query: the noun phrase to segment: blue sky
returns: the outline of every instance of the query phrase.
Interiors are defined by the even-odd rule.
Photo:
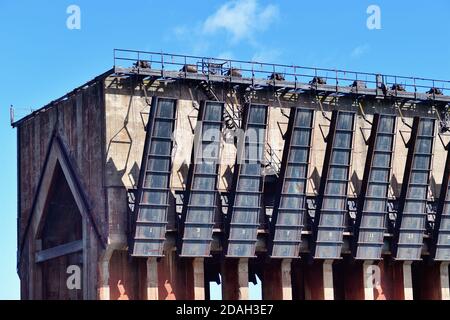
[[[113,1],[62,0],[8,1],[0,1],[0,58],[2,70],[0,81],[0,132],[2,139],[0,182],[0,219],[2,227],[0,234],[0,284],[0,299],[19,299],[19,282],[15,271],[16,255],[16,133],[9,125],[9,105],[16,105],[18,116],[25,115],[31,108],[35,109],[112,67],[112,48],[124,48],[190,54],[311,66],[445,79],[450,79],[450,26],[448,22],[450,4],[449,0],[423,1],[383,1],[379,0],[331,1],[268,1],[264,0],[212,1]],[[67,7],[72,4],[78,5],[81,11],[81,30],[71,30],[66,27]],[[369,30],[366,25],[368,5],[378,5],[381,11],[381,29]]]

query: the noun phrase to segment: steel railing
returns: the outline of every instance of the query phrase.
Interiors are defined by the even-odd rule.
[[[326,85],[340,87],[355,85],[355,81],[362,82],[367,89],[377,89],[383,85],[388,89],[398,92],[403,90],[407,92],[428,92],[432,88],[438,89],[437,94],[450,95],[450,81],[426,78],[391,75],[384,75],[373,73],[349,71],[347,70],[307,67],[292,65],[267,63],[196,56],[142,51],[123,49],[114,49],[114,66],[131,67],[138,61],[146,62],[149,68],[156,70],[190,72],[185,69],[182,71],[184,66],[192,66],[194,71],[203,74],[210,76],[216,75],[233,77],[237,76],[243,78],[281,80],[297,83],[308,83],[313,84],[326,82]]]

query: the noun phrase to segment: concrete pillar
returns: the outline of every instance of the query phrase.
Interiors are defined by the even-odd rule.
[[[450,300],[450,290],[449,285],[450,287],[449,280],[450,282],[449,275],[449,262],[442,262],[440,265],[440,282],[441,296],[441,300]]]
[[[283,259],[282,263],[281,264],[281,273],[282,293],[282,299],[285,300],[292,300],[292,290],[291,269],[291,259]]]
[[[194,299],[197,300],[205,300],[205,296],[204,273],[204,259],[202,258],[195,258],[193,261],[194,284]]]
[[[368,260],[363,262],[362,268],[363,268],[362,272],[364,288],[364,300],[374,300],[374,284],[376,285],[379,280],[377,280],[377,274],[379,278],[379,275],[378,266],[375,266],[371,260]]]
[[[109,259],[104,259],[99,261],[99,284],[98,295],[100,300],[110,300],[110,296],[109,277]]]
[[[333,260],[325,260],[323,264],[323,276],[324,296],[324,300],[334,300],[334,296],[333,275]]]
[[[412,262],[410,261],[406,261],[404,262],[403,263],[403,269],[402,267],[403,275],[404,296],[404,300],[413,300],[413,292],[412,273],[411,266]]]
[[[248,277],[248,259],[246,258],[240,258],[238,264],[238,273],[239,293],[239,300],[248,300],[249,298]]]
[[[183,275],[179,276],[179,267],[182,269],[182,264],[179,260],[175,261],[176,257],[173,250],[167,250],[165,256],[158,259],[157,266],[158,295],[158,299],[163,300],[168,300],[187,299],[182,295],[186,288],[187,287],[180,288],[179,281],[179,277],[184,279]]]
[[[149,257],[148,259],[147,257],[146,268],[147,273],[146,280],[146,299],[149,300],[158,300],[159,298],[158,279],[158,270],[157,261],[156,257]]]

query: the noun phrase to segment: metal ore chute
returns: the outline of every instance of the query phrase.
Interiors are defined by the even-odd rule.
[[[444,172],[444,176],[442,182],[441,191],[438,203],[436,215],[435,226],[433,234],[433,258],[437,261],[450,261],[450,153],[447,149],[447,157]]]
[[[207,101],[202,103],[199,110],[197,126],[202,128],[197,132],[195,139],[192,160],[187,184],[188,188],[183,211],[183,222],[181,226],[182,241],[181,256],[204,257],[209,257],[214,224],[214,219],[218,204],[218,195],[217,188],[218,172],[220,160],[220,154],[221,132],[223,120],[223,111],[224,107],[223,103]]]
[[[238,150],[233,181],[233,189],[234,193],[229,206],[230,210],[227,255],[229,257],[254,257],[257,238],[257,233],[259,222],[263,189],[263,174],[262,176],[267,120],[267,105],[249,104],[245,107],[243,119],[243,125],[245,136],[238,141]]]
[[[327,139],[327,149],[319,194],[320,198],[315,217],[314,224],[314,233],[313,254],[315,259],[340,259],[343,242],[343,234],[345,227],[344,221],[347,211],[347,191],[349,179],[349,172],[353,140],[355,114],[353,112],[339,111],[334,111],[332,118],[330,130]]]
[[[176,100],[170,99],[154,98],[151,109],[147,129],[143,157],[141,165],[134,216],[135,218],[134,232],[132,241],[131,254],[134,256],[162,256],[164,247],[170,191],[170,179],[172,163],[171,156],[173,144],[172,139],[172,135],[175,125]]]
[[[306,190],[312,134],[314,113],[314,110],[297,107],[291,109],[291,111],[284,148],[281,173],[279,179],[279,185],[276,198],[272,220],[271,236],[273,241],[272,248],[271,257],[288,258],[298,258],[301,240],[301,232],[303,228],[306,208]]]
[[[426,208],[432,157],[433,153],[433,144],[435,132],[435,119],[418,117],[415,116],[410,140],[406,169],[402,186],[401,199],[400,207],[395,225],[394,236],[394,255],[397,260],[419,260],[421,256],[425,227],[427,216]]]
[[[388,199],[388,188],[390,183],[392,162],[392,157],[395,139],[394,138],[396,128],[395,123],[396,117],[392,115],[375,114],[372,125],[372,132],[370,137],[362,188],[361,188],[358,205],[358,215],[356,221],[354,231],[355,259],[379,260],[381,257],[384,235],[386,228],[387,205]]]

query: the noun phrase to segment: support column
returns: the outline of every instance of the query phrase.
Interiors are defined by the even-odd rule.
[[[105,255],[103,259],[100,260],[99,265],[99,281],[98,292],[98,296],[100,300],[109,300],[111,299],[110,295],[109,284],[109,260],[110,256],[109,255]]]
[[[364,300],[374,300],[374,284],[379,286],[379,280],[377,280],[377,274],[379,278],[379,271],[377,273],[378,267],[373,265],[373,261],[369,260],[365,260],[362,266],[363,270],[362,270],[364,289]]]
[[[248,300],[249,298],[248,277],[248,259],[246,258],[240,258],[238,264],[238,273],[239,293],[239,300]]]
[[[325,260],[323,264],[323,276],[324,296],[324,300],[334,300],[334,296],[333,275],[333,260]]]
[[[204,270],[204,259],[202,258],[195,258],[193,261],[194,284],[194,299],[197,300],[205,300],[205,294],[204,277],[205,279]]]
[[[292,289],[291,268],[291,259],[283,259],[282,263],[281,263],[282,293],[282,299],[285,300],[292,300]]]
[[[449,275],[449,262],[442,262],[440,265],[440,278],[441,296],[441,300],[450,300],[450,290],[449,285],[450,287],[449,280],[450,282]]]
[[[156,257],[150,257],[148,258],[147,259],[146,266],[147,271],[146,284],[146,296],[147,300],[157,300],[159,299],[158,280],[158,270],[157,261]]]
[[[175,261],[176,258],[175,253],[170,247],[166,252],[165,256],[158,259],[157,266],[158,295],[158,299],[163,300],[169,300],[186,299],[183,295],[182,297],[183,291],[179,289],[180,285],[179,284],[179,269],[182,269],[182,264],[180,260]],[[187,289],[184,286],[183,289]],[[181,277],[184,279],[186,277]]]
[[[404,300],[413,300],[413,294],[412,273],[411,266],[412,262],[410,261],[407,261],[403,262],[403,269],[402,267],[403,272],[403,276],[404,296]]]

